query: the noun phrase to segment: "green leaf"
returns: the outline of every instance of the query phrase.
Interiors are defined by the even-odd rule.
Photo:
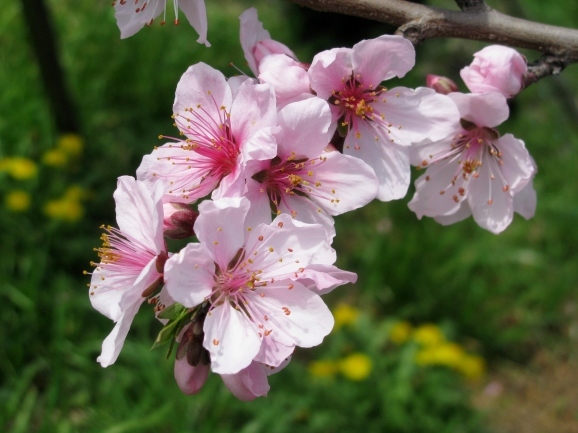
[[[185,311],[186,311],[186,307],[178,303],[174,303],[168,307],[163,310],[158,314],[158,318],[165,319],[173,320],[180,316],[184,310]]]

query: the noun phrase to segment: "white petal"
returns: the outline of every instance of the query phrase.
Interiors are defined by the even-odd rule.
[[[266,396],[270,388],[267,379],[266,368],[263,364],[253,361],[250,365],[239,372],[235,374],[222,374],[221,377],[225,385],[231,392],[234,396],[243,401],[251,401],[257,397]]]
[[[200,242],[204,242],[211,251],[212,249],[214,259],[221,269],[226,269],[229,262],[237,253],[244,243],[245,219],[251,203],[246,199],[241,197],[234,197],[232,198],[224,198],[214,201],[203,201],[198,208],[200,213],[194,225],[195,232]]]
[[[204,340],[203,345],[210,353],[212,369],[217,374],[233,374],[238,372],[249,365],[260,349],[261,339],[255,330],[256,326],[246,315],[243,311],[237,310],[227,302],[217,306],[206,315],[204,326]]]
[[[199,35],[199,37],[196,42],[204,44],[208,47],[212,45],[207,41],[207,20],[206,9],[204,0],[180,0],[179,5],[179,9],[183,11],[189,22]]]
[[[415,63],[415,50],[411,42],[403,37],[395,35],[384,35],[377,38],[369,40],[364,40],[353,46],[352,61],[355,75],[360,74],[360,80],[366,88],[376,88],[381,82],[394,77],[402,78],[408,72],[412,69]]]
[[[255,323],[262,324],[265,330],[270,331],[269,337],[286,346],[296,345],[302,347],[310,347],[320,344],[325,336],[329,334],[334,324],[333,316],[319,295],[312,292],[296,281],[286,280],[281,280],[264,287],[260,287],[249,295],[252,308],[258,310],[264,317],[254,317]],[[265,315],[269,320],[263,320]]]
[[[103,367],[107,367],[115,362],[121,350],[133,320],[141,305],[145,298],[141,298],[140,302],[136,302],[124,311],[122,315],[117,322],[113,330],[103,342],[101,355],[96,359]]]
[[[468,199],[474,219],[480,226],[496,234],[500,233],[511,223],[513,216],[513,199],[510,191],[503,192],[502,185],[498,178],[490,179],[490,167],[489,158],[485,158],[482,165],[478,170],[479,174],[479,178],[472,178],[469,183]]]
[[[190,243],[178,253],[170,257],[165,264],[164,277],[167,291],[172,298],[186,307],[191,308],[202,303],[211,294],[214,283],[214,273],[215,269],[214,260],[211,253],[204,244]]]

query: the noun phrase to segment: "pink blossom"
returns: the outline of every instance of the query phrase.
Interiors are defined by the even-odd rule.
[[[526,219],[531,216],[535,207],[535,195],[532,188],[520,197],[517,209],[513,198],[528,186],[535,172],[534,164],[523,142],[508,134],[501,136],[494,128],[508,118],[509,111],[505,97],[498,93],[470,94],[452,93],[448,96],[456,103],[461,115],[461,122],[456,124],[454,132],[444,139],[423,144],[415,148],[411,163],[428,170],[415,181],[416,192],[408,207],[420,217],[428,216],[445,225],[459,221],[473,214],[474,220],[482,227],[496,234],[504,230],[512,222],[513,212],[519,209]]]
[[[258,14],[256,8],[251,8],[244,11],[240,16],[240,42],[248,65],[255,76],[259,76],[259,65],[263,58],[272,54],[284,54],[297,61],[296,56],[288,47],[281,43],[271,39],[270,33],[263,28],[263,24],[258,19]]]
[[[514,96],[522,90],[524,81],[524,76],[527,71],[527,64],[525,58],[515,50],[508,47],[497,45],[491,45],[474,54],[475,58],[471,65],[462,69],[460,75],[471,92],[475,93],[498,92],[509,98]]]
[[[447,135],[458,116],[455,106],[445,95],[436,94],[432,89],[420,88],[415,90],[399,87],[388,90],[380,85],[382,81],[395,77],[402,77],[414,66],[415,52],[411,43],[402,37],[385,35],[375,39],[361,41],[351,49],[338,48],[316,54],[309,70],[311,86],[318,96],[330,102],[333,106],[334,119],[341,135],[345,137],[343,153],[360,158],[373,168],[379,183],[377,198],[386,201],[403,197],[409,185],[410,173],[408,145],[427,139],[439,139]]]
[[[119,29],[121,30],[121,38],[126,38],[136,34],[144,25],[151,25],[154,19],[163,13],[163,18],[161,25],[165,24],[166,12],[166,0],[115,0],[113,4],[115,8],[115,15]],[[210,43],[206,40],[207,34],[207,20],[204,0],[179,0],[174,0],[175,24],[179,24],[178,13],[178,9],[182,10],[192,27],[196,30],[199,35],[197,42],[210,47]]]
[[[162,180],[165,185],[165,201],[190,203],[206,195],[217,188],[213,193],[213,198],[229,195],[241,195],[245,185],[243,170],[247,161],[271,159],[276,154],[276,143],[272,134],[276,131],[277,116],[274,93],[268,84],[256,84],[250,79],[232,81],[234,85],[230,86],[223,74],[202,62],[189,68],[178,83],[173,111],[176,125],[186,140],[175,139],[175,143],[168,143],[158,148],[150,155],[146,155],[137,171],[137,177],[150,185]]]
[[[207,301],[210,305],[203,326],[204,337],[203,347],[209,351],[212,371],[221,374],[235,374],[247,367],[254,361],[278,368],[293,351],[295,346],[310,347],[319,344],[330,331],[333,325],[332,315],[319,296],[306,288],[297,281],[318,251],[326,247],[326,234],[320,225],[296,224],[288,214],[279,215],[270,225],[263,224],[248,228],[245,220],[250,204],[246,198],[224,198],[217,201],[204,201],[199,206],[200,214],[194,226],[200,243],[192,243],[167,260],[165,272],[166,288],[173,299],[188,308],[197,308]]]
[[[282,362],[278,367],[273,367],[254,361],[247,367],[235,374],[223,374],[221,377],[224,383],[234,396],[243,401],[251,401],[258,397],[266,396],[270,388],[268,382],[267,377],[282,370],[290,361],[290,357]]]
[[[145,184],[129,176],[121,176],[118,181],[118,186],[115,195],[118,229],[109,226],[104,228],[106,233],[102,235],[103,246],[97,249],[101,263],[92,263],[96,267],[92,273],[89,293],[92,306],[106,316],[116,322],[116,326],[111,333],[104,341],[98,362],[104,367],[114,363],[119,354],[133,319],[142,303],[163,283],[163,268],[167,255],[163,237],[162,200],[162,189],[160,185],[151,193]]]
[[[446,77],[430,74],[426,74],[426,86],[433,89],[438,93],[446,95],[450,93],[458,91],[458,87],[454,81]]]
[[[377,196],[377,180],[371,168],[361,160],[340,153],[336,151],[330,152],[324,151],[333,134],[331,128],[331,113],[328,103],[319,98],[312,97],[305,100],[288,104],[278,114],[278,122],[281,129],[276,136],[278,147],[277,156],[272,160],[260,162],[254,165],[252,179],[247,180],[247,196],[252,202],[252,212],[260,212],[262,216],[260,220],[269,223],[271,219],[271,208],[276,214],[287,213],[301,222],[323,224],[333,233],[333,216],[364,206]]]

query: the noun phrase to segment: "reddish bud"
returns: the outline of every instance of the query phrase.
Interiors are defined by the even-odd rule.
[[[182,203],[172,202],[163,204],[164,215],[163,228],[164,236],[173,239],[184,239],[194,235],[194,231],[193,227],[199,212],[194,211],[189,205]]]
[[[426,86],[433,89],[438,93],[443,94],[447,94],[458,91],[458,87],[454,81],[446,77],[429,74],[426,77]]]

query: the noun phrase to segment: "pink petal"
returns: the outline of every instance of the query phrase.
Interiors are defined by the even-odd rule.
[[[259,78],[261,82],[269,84],[273,87],[276,97],[277,105],[283,104],[287,101],[292,99],[303,93],[310,93],[310,85],[308,72],[301,64],[292,58],[284,54],[273,54],[265,57],[259,66]]]
[[[222,269],[226,269],[228,264],[244,244],[245,220],[250,204],[249,200],[239,197],[235,198],[225,198],[215,201],[203,201],[198,207],[200,214],[195,222],[194,229],[199,241],[205,243],[209,249],[213,251],[213,259]]]
[[[231,128],[237,144],[242,148],[244,143],[256,132],[263,128],[275,126],[277,121],[277,114],[274,90],[267,84],[253,84],[250,80],[246,80],[239,88],[235,99],[231,108]]]
[[[319,98],[308,98],[304,100],[286,105],[278,114],[278,122],[282,129],[277,138],[279,147],[278,154],[280,158],[285,160],[293,156],[311,158],[317,158],[323,151],[331,139],[333,132],[328,129],[331,123],[331,113],[327,102]]]
[[[469,184],[468,201],[470,205],[474,219],[477,223],[481,227],[497,234],[503,231],[511,222],[513,218],[513,199],[510,191],[503,192],[501,184],[498,179],[490,179],[490,165],[486,159],[490,159],[485,157],[483,165],[478,169],[479,177],[471,179]]]
[[[333,316],[323,301],[320,296],[307,289],[300,283],[290,280],[280,280],[260,288],[250,294],[252,308],[268,318],[259,322],[259,317],[255,317],[256,322],[264,325],[264,329],[270,332],[269,337],[286,346],[312,347],[321,343],[324,337],[330,333],[334,323]]]
[[[210,159],[193,151],[181,149],[181,144],[168,143],[155,149],[152,154],[144,156],[142,161],[137,170],[137,179],[145,183],[152,191],[157,183],[162,183],[164,190],[163,202],[176,202],[191,203],[200,198],[204,197],[216,188],[221,179],[210,175],[208,170],[197,168],[204,166],[211,166],[212,163]]]
[[[328,242],[326,233],[320,225],[299,224],[287,214],[280,214],[269,226],[261,225],[248,232],[245,244],[248,255],[253,253],[253,268],[263,270],[261,277],[264,281],[272,278],[277,279],[286,276],[292,276],[302,268],[308,266],[314,254],[323,248]]]
[[[221,122],[220,111],[223,106],[228,109],[231,107],[232,99],[231,91],[227,83],[225,76],[219,71],[201,62],[189,67],[182,76],[177,86],[175,99],[173,107],[173,113],[175,113],[177,126],[179,126],[179,120],[191,117],[191,114],[184,110],[192,109],[203,112],[203,116],[212,119],[216,128]]]
[[[441,161],[428,167],[426,173],[419,177],[415,182],[416,192],[408,206],[417,216],[419,220],[424,216],[432,217],[454,213],[459,208],[459,204],[456,200],[464,200],[464,195],[458,192],[460,188],[463,188],[464,194],[467,187],[464,182],[457,159]],[[459,175],[456,182],[452,183],[456,174]]]
[[[472,94],[464,94],[455,92],[448,95],[454,102],[457,106],[460,114],[460,117],[474,123],[480,127],[494,127],[504,122],[509,116],[509,110],[506,99],[502,94],[498,93]]]
[[[361,74],[359,81],[362,82],[365,88],[376,88],[383,81],[395,77],[402,77],[413,68],[415,61],[415,50],[411,42],[401,36],[391,35],[384,35],[377,38],[369,40],[364,40],[353,46],[352,55],[352,62],[355,75]]]
[[[116,190],[113,195],[116,203],[116,215],[118,226],[122,233],[128,235],[136,240],[149,250],[158,253],[164,249],[164,243],[162,225],[163,224],[162,217],[163,213],[161,200],[163,188],[159,185],[150,190],[145,183],[137,180],[130,176],[121,176],[118,180],[118,185]]]
[[[501,171],[510,189],[515,192],[523,188],[529,181],[535,172],[534,163],[529,154],[522,140],[517,139],[510,134],[506,134],[495,141],[495,145],[502,154],[501,160],[504,162],[501,166]]]
[[[260,350],[261,340],[256,330],[256,325],[247,317],[245,312],[235,309],[227,302],[214,307],[206,316],[204,326],[204,340],[203,345],[210,353],[212,369],[217,374],[234,374],[248,366]]]
[[[307,288],[321,295],[331,292],[335,288],[348,283],[355,283],[357,280],[357,274],[342,270],[332,265],[326,264],[314,264],[308,266],[299,281],[301,283]]]
[[[265,364],[270,367],[276,367],[281,365],[285,360],[291,356],[294,350],[295,346],[287,346],[282,344],[269,335],[270,336],[264,336],[259,352],[253,360]]]
[[[472,215],[471,210],[467,201],[462,201],[458,209],[454,213],[446,215],[441,215],[434,217],[435,221],[445,226],[450,225],[463,220],[471,216]]]
[[[186,307],[191,308],[202,303],[211,294],[214,284],[214,269],[215,271],[214,259],[211,253],[205,244],[190,243],[178,253],[171,256],[165,263],[164,276],[167,292],[175,301],[180,303]]]
[[[348,81],[353,72],[352,59],[352,50],[345,48],[335,48],[331,50],[321,52],[315,56],[309,69],[309,74],[312,88],[320,98],[327,100],[331,97],[333,91],[339,91],[344,88],[344,81]]]
[[[395,143],[386,142],[382,139],[377,141],[375,139],[375,132],[367,122],[358,122],[360,137],[358,140],[352,130],[346,137],[344,148],[344,154],[353,156],[361,159],[373,169],[377,178],[379,185],[377,199],[383,201],[387,201],[404,197],[409,186],[410,180],[410,168],[408,150],[406,147],[396,145]]]
[[[114,5],[117,24],[121,32],[121,39],[129,37],[135,34],[145,25],[158,16],[164,11],[166,0],[139,0],[135,3],[134,1],[125,1],[127,2],[116,1]]]
[[[244,11],[240,16],[240,42],[247,62],[249,67],[256,77],[258,74],[257,61],[256,61],[253,50],[258,41],[271,39],[270,33],[263,28],[263,24],[258,19],[258,14],[256,9],[253,7]]]
[[[527,220],[533,218],[536,210],[537,202],[537,196],[536,192],[533,187],[533,180],[529,180],[531,181],[520,191],[515,194],[513,200],[514,207],[514,211],[520,215]]]
[[[249,366],[235,374],[222,374],[221,376],[224,383],[234,396],[243,401],[249,401],[253,400],[257,397],[266,396],[270,388],[267,379],[266,368],[263,364],[253,361]]]
[[[189,22],[199,35],[199,37],[196,42],[201,43],[208,47],[212,46],[207,40],[207,20],[206,9],[204,0],[179,0],[179,9],[183,11]]]
[[[141,299],[123,311],[122,315],[118,320],[113,330],[103,342],[101,355],[96,359],[103,367],[107,367],[115,362],[119,355],[133,320],[141,305],[145,298],[139,298]]]
[[[320,186],[315,188],[314,200],[322,206],[331,215],[338,215],[364,206],[376,197],[378,186],[378,181],[372,168],[360,159],[345,155],[338,152],[327,152],[322,155],[327,159],[323,162],[311,167],[314,174],[310,183],[320,182]]]
[[[396,87],[382,94],[382,98],[387,102],[379,102],[375,105],[380,113],[384,114],[386,122],[392,125],[387,132],[388,138],[393,139],[396,144],[407,145],[425,140],[435,141],[444,138],[454,130],[459,119],[459,113],[454,103],[446,95],[438,94],[432,89],[421,87],[414,90],[402,87]]]

